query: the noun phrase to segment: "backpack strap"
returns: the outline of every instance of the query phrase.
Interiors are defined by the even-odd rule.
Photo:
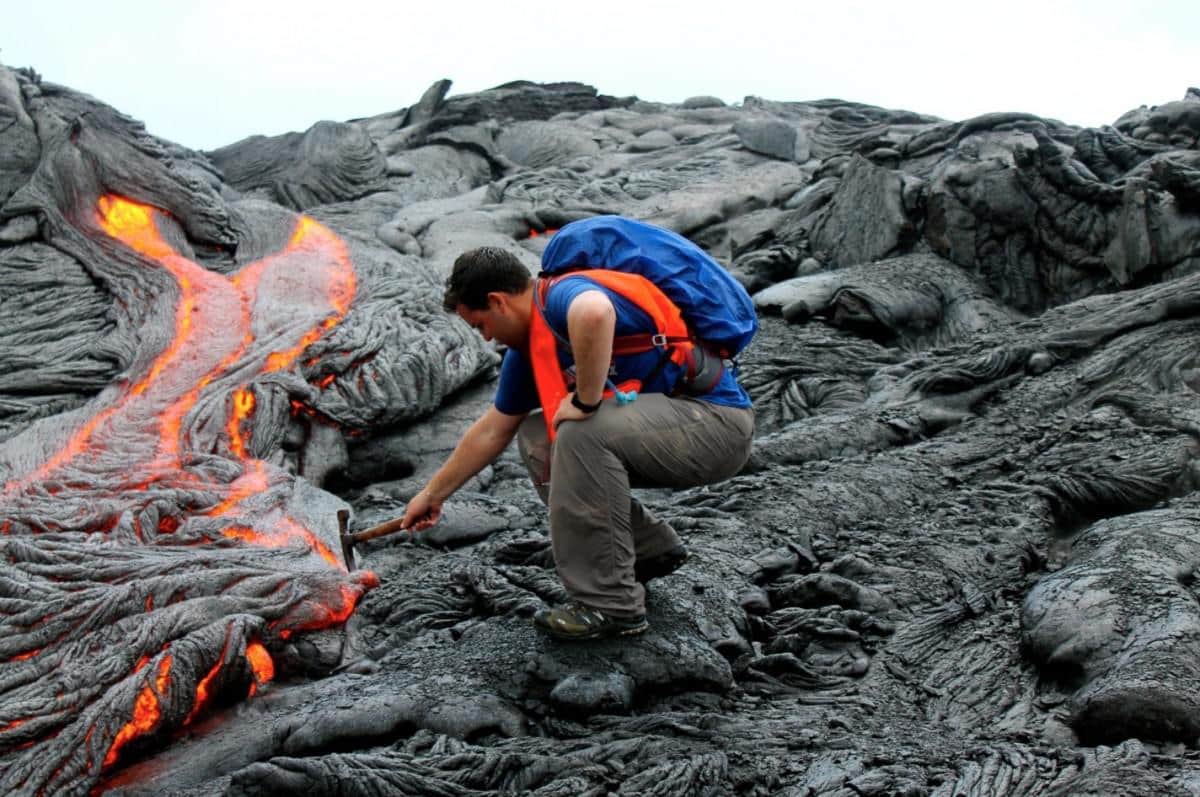
[[[643,353],[654,349],[667,350],[674,346],[692,341],[692,337],[673,336],[646,333],[642,334],[614,337],[612,355],[617,356]]]
[[[551,275],[541,272],[536,279],[535,305],[545,321],[545,305],[549,290],[556,283],[569,276],[582,276],[630,301],[650,318],[657,332],[614,337],[613,355],[637,354],[654,349],[667,350],[674,346],[692,341],[694,337],[678,307],[649,280],[637,274],[601,269],[581,269],[563,273],[557,272]],[[555,336],[569,352],[569,341],[555,331]]]

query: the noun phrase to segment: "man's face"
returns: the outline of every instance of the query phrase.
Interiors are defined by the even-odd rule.
[[[480,310],[471,309],[460,303],[456,309],[457,314],[473,328],[477,330],[487,342],[495,340],[509,347],[520,348],[526,344],[528,337],[528,324],[516,306],[519,295],[495,292],[488,295],[488,308]]]

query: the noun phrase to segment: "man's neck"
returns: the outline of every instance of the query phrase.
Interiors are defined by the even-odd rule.
[[[533,282],[519,295],[519,299],[514,304],[516,310],[521,313],[522,319],[527,325],[536,311],[534,307],[534,293]]]
[[[524,347],[528,347],[529,334],[533,318],[533,315],[538,312],[534,306],[535,297],[534,284],[532,281],[527,288],[519,295],[513,304],[513,308],[515,312],[519,313],[519,317],[524,326],[525,332],[525,338]]]

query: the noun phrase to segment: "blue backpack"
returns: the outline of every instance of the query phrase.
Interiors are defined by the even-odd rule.
[[[725,269],[694,243],[673,232],[621,216],[605,215],[569,223],[554,234],[542,255],[543,274],[549,276],[577,269],[609,269],[641,275],[652,282],[677,305],[696,336],[722,357],[732,358],[749,343],[758,329],[757,316],[749,294]]]

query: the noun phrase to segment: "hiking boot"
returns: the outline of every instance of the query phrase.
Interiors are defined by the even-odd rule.
[[[641,634],[649,628],[644,615],[628,618],[614,618],[576,602],[570,602],[561,606],[550,608],[542,608],[535,613],[533,620],[535,626],[557,638],[567,640],[581,640],[592,639],[604,636],[629,636]]]
[[[681,544],[674,548],[656,556],[637,561],[634,568],[636,580],[644,585],[652,579],[668,575],[681,567],[689,557],[688,550],[685,545]]]

